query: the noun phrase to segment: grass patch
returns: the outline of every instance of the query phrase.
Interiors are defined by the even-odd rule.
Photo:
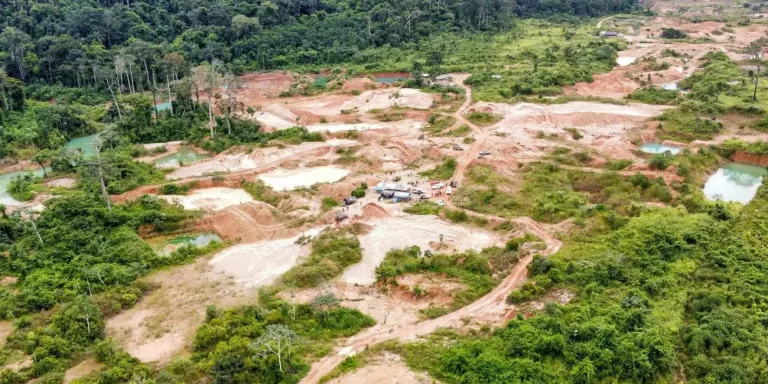
[[[477,125],[484,126],[488,126],[496,123],[502,119],[502,116],[495,114],[484,112],[476,111],[467,115],[467,119],[471,122]]]
[[[420,175],[426,178],[433,180],[447,180],[453,177],[456,169],[457,163],[455,158],[446,158],[443,163],[431,170],[419,173]]]
[[[254,181],[245,181],[241,182],[241,187],[252,196],[255,200],[264,202],[275,207],[283,200],[287,198],[287,196],[283,194],[275,192],[273,189],[260,180]]]
[[[283,277],[283,283],[290,286],[303,287],[313,287],[329,281],[340,274],[347,267],[358,262],[362,259],[362,252],[358,238],[337,232],[322,233],[312,241],[312,251],[304,262],[285,273]]]

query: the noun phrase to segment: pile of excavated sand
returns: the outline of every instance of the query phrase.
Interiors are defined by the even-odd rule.
[[[259,123],[279,130],[289,128],[298,125],[298,116],[288,108],[280,104],[270,103],[262,106],[260,111],[256,113],[254,117]]]
[[[231,206],[254,202],[253,198],[246,191],[239,189],[218,187],[214,188],[210,188],[195,190],[186,195],[159,195],[158,197],[171,203],[179,203],[187,210],[195,210],[218,211]]]
[[[194,177],[223,172],[229,173],[249,170],[273,164],[275,165],[283,161],[295,158],[302,158],[314,151],[337,147],[355,145],[357,141],[341,139],[334,139],[323,142],[301,143],[301,145],[284,148],[272,147],[256,150],[249,154],[242,153],[217,155],[216,157],[180,168],[168,174],[166,178],[173,180]]]
[[[296,243],[299,236],[289,238],[270,241],[253,244],[240,244],[226,249],[215,255],[209,263],[215,272],[221,273],[233,277],[235,282],[250,287],[267,285],[272,283],[295,265],[311,251],[311,245],[300,245]],[[316,236],[320,230],[311,230],[303,234],[309,236]]]
[[[257,112],[254,117],[256,121],[266,126],[274,128],[278,130],[285,129],[296,126],[295,122],[288,121],[270,112]]]
[[[393,249],[399,249],[416,245],[423,250],[432,249],[432,244],[439,244],[441,233],[443,237],[443,244],[449,249],[460,251],[471,249],[479,250],[496,244],[499,240],[496,236],[488,232],[446,222],[434,216],[425,216],[410,215],[401,217],[394,217],[366,223],[373,227],[372,231],[360,237],[361,246],[363,250],[363,261],[349,267],[341,277],[341,281],[351,284],[367,285],[375,282],[375,270],[385,257],[387,252]]]
[[[351,131],[349,130],[358,131],[388,129],[407,129],[416,131],[422,128],[424,124],[423,122],[414,120],[403,120],[395,122],[366,123],[344,124],[316,124],[307,126],[307,129],[311,132],[328,132]]]
[[[320,167],[292,170],[279,169],[263,174],[259,174],[259,179],[276,191],[285,191],[306,188],[319,183],[332,183],[340,180],[349,174],[348,170],[343,169],[331,166]]]
[[[404,89],[391,88],[387,89],[367,91],[352,99],[342,104],[340,110],[351,110],[355,109],[359,112],[367,112],[374,109],[388,109],[394,107],[403,107],[419,109],[427,109],[431,108],[434,101],[432,95],[413,89]]]

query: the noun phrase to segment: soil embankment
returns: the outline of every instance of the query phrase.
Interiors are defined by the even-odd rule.
[[[768,166],[768,155],[762,155],[752,154],[745,152],[736,152],[732,158],[732,160],[736,162],[760,166]]]

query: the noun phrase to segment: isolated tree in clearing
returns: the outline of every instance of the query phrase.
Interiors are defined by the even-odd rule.
[[[759,82],[760,69],[763,57],[768,46],[768,40],[764,37],[762,37],[752,42],[745,48],[745,52],[753,59],[757,61],[757,69],[755,75],[755,82],[753,96],[753,101],[758,101],[756,96]]]
[[[301,340],[293,331],[283,324],[275,324],[273,325],[268,325],[264,334],[252,344],[252,347],[260,351],[261,356],[272,354],[276,355],[278,359],[279,370],[283,373],[282,363],[284,354],[290,359],[290,348]]]

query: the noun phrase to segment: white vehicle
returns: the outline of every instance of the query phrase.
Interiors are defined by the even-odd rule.
[[[451,195],[453,190],[452,187],[448,186],[450,187],[447,187],[446,193],[447,195]]]
[[[433,184],[431,187],[432,190],[438,190],[444,188],[445,185],[441,182],[439,183]]]
[[[444,200],[438,200],[437,203],[438,206],[443,207],[445,206],[445,204]]]

